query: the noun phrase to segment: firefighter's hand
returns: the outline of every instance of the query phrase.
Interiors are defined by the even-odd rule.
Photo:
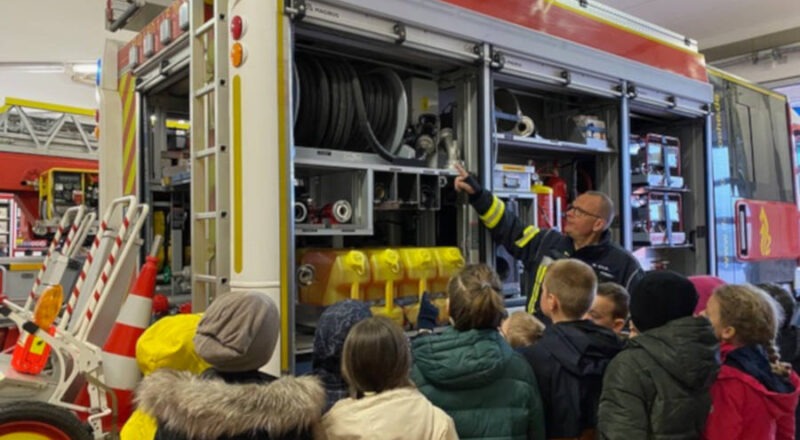
[[[481,191],[480,185],[475,177],[471,175],[459,164],[455,164],[455,168],[459,174],[455,180],[454,186],[457,192],[465,192],[470,195],[473,195]]]
[[[420,306],[417,324],[417,329],[422,329],[433,330],[436,325],[439,313],[439,309],[434,306],[430,300],[430,294],[426,291],[420,300]]]

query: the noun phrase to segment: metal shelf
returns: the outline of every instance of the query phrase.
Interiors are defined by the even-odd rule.
[[[373,231],[372,226],[343,224],[332,225],[316,224],[295,224],[295,233],[299,236],[320,236],[343,235],[341,236],[351,235],[355,236],[360,235],[373,235]]]
[[[572,142],[540,138],[522,137],[513,135],[509,133],[499,134],[497,133],[493,136],[500,146],[529,150],[535,150],[555,152],[567,152],[589,154],[614,154],[615,150],[611,149],[606,145],[601,146],[599,143],[597,145],[576,143]]]
[[[494,195],[500,198],[507,199],[536,199],[536,194],[532,192],[524,193],[526,192],[493,192]]]
[[[647,248],[656,249],[690,249],[694,248],[694,244],[678,244],[674,245],[656,245],[642,246]]]
[[[323,149],[304,147],[295,147],[295,156],[294,161],[295,165],[329,168],[363,169],[376,171],[397,172],[408,174],[416,174],[446,176],[456,176],[457,174],[455,170],[422,167],[400,166],[389,163],[376,154],[352,151]]]
[[[645,185],[643,186],[635,186],[633,190],[633,194],[639,194],[649,192],[670,192],[674,193],[677,192],[684,193],[688,193],[692,191],[686,187],[680,188],[673,187],[653,186],[649,186]]]
[[[661,191],[682,191],[684,188],[684,181],[683,177],[678,176],[674,176],[671,178],[680,183],[680,186],[666,186],[651,183],[651,178],[656,178],[652,181],[658,182],[664,180],[662,175],[657,175],[633,174],[631,178],[631,184],[635,186],[641,186],[643,185]]]

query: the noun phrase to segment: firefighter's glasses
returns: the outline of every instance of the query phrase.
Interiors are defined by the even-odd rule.
[[[575,216],[580,218],[583,217],[593,217],[598,219],[603,218],[600,216],[587,211],[579,207],[570,204],[567,208],[566,213],[573,212]]]

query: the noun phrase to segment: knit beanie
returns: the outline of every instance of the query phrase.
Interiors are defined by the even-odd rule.
[[[364,302],[347,299],[330,306],[323,312],[318,321],[313,344],[312,366],[315,370],[320,368],[336,374],[340,373],[341,356],[345,340],[351,328],[357,323],[372,316],[369,306]]]
[[[717,277],[706,275],[689,276],[688,278],[695,287],[698,295],[698,301],[693,314],[697,315],[705,310],[708,302],[714,290],[718,287],[725,284],[725,281]]]
[[[631,319],[638,330],[642,332],[662,326],[675,319],[692,316],[698,300],[698,295],[694,286],[686,277],[671,271],[653,271],[646,274],[636,285],[631,293],[630,304]]]
[[[256,370],[268,362],[273,354],[279,335],[279,311],[273,300],[264,294],[258,292],[236,293],[226,293],[219,297],[209,306],[199,324],[194,339],[195,350],[199,356],[218,370],[224,372],[240,372]]]

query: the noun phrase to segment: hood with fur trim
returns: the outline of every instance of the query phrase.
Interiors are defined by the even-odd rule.
[[[159,422],[171,430],[185,434],[189,438],[208,440],[224,436],[233,436],[254,431],[265,431],[273,439],[292,432],[310,430],[319,422],[325,402],[325,391],[315,377],[284,377],[269,383],[259,384],[255,383],[235,384],[227,383],[218,378],[206,379],[185,372],[163,369],[155,372],[143,379],[137,392],[137,401],[139,408],[155,417]]]

